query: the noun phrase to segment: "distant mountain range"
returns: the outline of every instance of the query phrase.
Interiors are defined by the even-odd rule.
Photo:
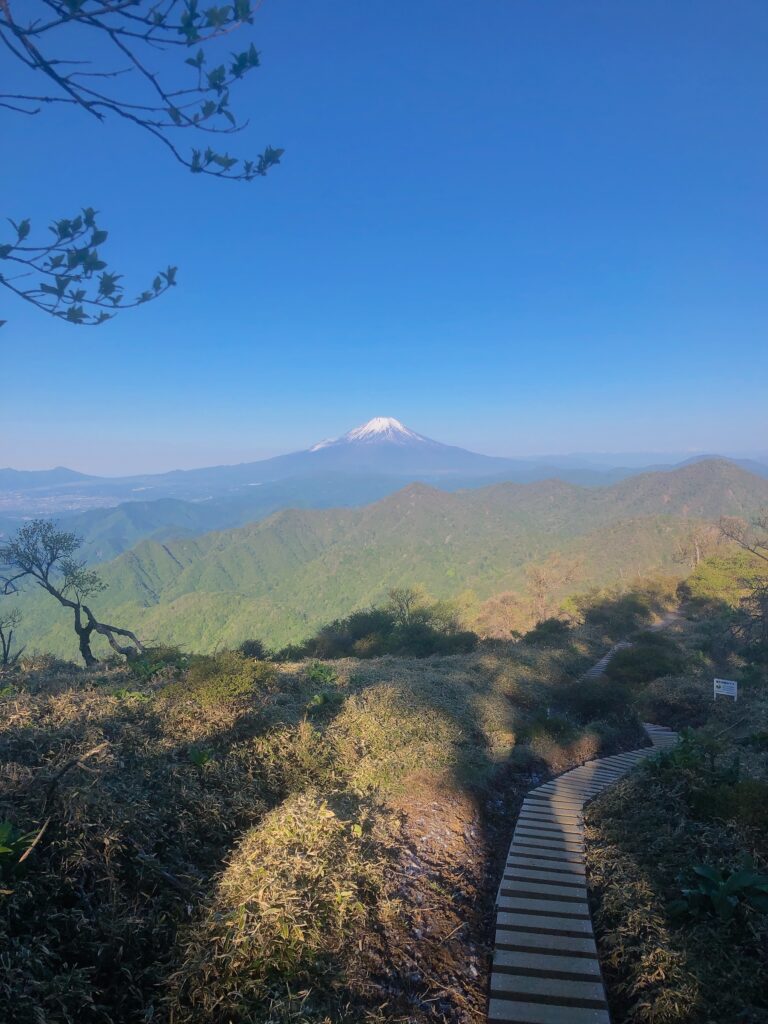
[[[390,586],[422,582],[436,597],[452,597],[469,588],[482,599],[504,590],[522,590],[525,566],[558,552],[581,563],[580,577],[568,590],[606,583],[661,568],[681,572],[674,555],[696,521],[713,521],[723,514],[749,515],[768,505],[768,481],[722,460],[702,461],[671,471],[638,475],[604,488],[585,488],[552,479],[525,485],[506,483],[452,493],[413,483],[373,504],[358,508],[282,510],[250,526],[164,542],[145,540],[99,569],[109,587],[98,599],[98,606],[110,620],[137,628],[145,637],[203,651],[257,636],[276,646],[302,639],[327,620],[381,599]],[[24,638],[32,647],[74,656],[69,618],[45,594],[24,597]]]
[[[450,491],[487,486],[499,482],[527,483],[552,479],[589,487],[603,487],[638,473],[642,455],[628,456],[631,466],[609,466],[602,455],[564,456],[560,460],[510,459],[479,454],[424,437],[392,417],[377,417],[336,439],[323,441],[306,450],[250,463],[139,476],[107,478],[79,473],[62,467],[44,471],[0,470],[0,536],[13,532],[23,517],[46,516],[61,518],[85,540],[84,552],[91,562],[112,558],[145,538],[165,541],[245,525],[285,508],[357,507],[376,501],[415,481]],[[768,477],[768,465],[746,460],[734,460],[752,473]],[[651,469],[669,471],[674,466],[652,465]]]

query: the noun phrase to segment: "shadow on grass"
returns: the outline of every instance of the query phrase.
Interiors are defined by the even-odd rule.
[[[160,686],[140,687],[121,671],[99,677],[80,672],[46,688],[6,699],[0,746],[3,773],[0,814],[26,833],[36,831],[48,816],[52,821],[20,871],[4,871],[0,929],[7,960],[0,996],[10,1008],[10,1022],[81,1022],[168,1021],[167,984],[184,962],[183,943],[213,915],[239,912],[220,889],[222,869],[248,859],[248,849],[268,850],[269,831],[256,834],[270,812],[292,797],[311,792],[330,801],[401,798],[429,772],[447,805],[453,792],[471,793],[479,808],[480,841],[495,852],[524,791],[546,772],[594,755],[594,749],[548,735],[536,713],[552,704],[563,678],[574,678],[592,659],[588,647],[567,643],[552,651],[490,645],[469,656],[332,663],[336,679],[317,685],[302,666],[282,666],[277,684],[233,701],[202,706],[179,695],[169,701]],[[277,965],[263,1006],[245,1001],[235,1015],[218,1017],[213,998],[205,1020],[270,1019],[267,1004],[278,1005],[286,992],[318,985],[317,1012],[356,1020],[382,1003],[360,980],[352,943],[317,954],[318,971],[305,961],[296,977]],[[399,978],[408,972],[407,963],[386,962],[386,925],[378,911],[388,906],[400,851],[390,836],[381,891],[360,889],[381,904],[366,925],[379,931],[380,968]],[[431,1013],[421,981],[410,1019],[428,1019]],[[219,962],[219,982],[230,990],[239,981]],[[107,749],[78,766],[77,758],[106,740]],[[293,855],[309,855],[297,834]],[[529,754],[518,755],[521,734],[527,738]],[[354,844],[359,837],[352,830],[343,841]],[[482,944],[482,923],[473,940]],[[351,915],[350,938],[357,932]]]

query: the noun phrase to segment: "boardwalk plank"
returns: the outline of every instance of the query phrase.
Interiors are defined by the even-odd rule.
[[[520,1024],[610,1024],[589,912],[583,838],[583,806],[608,787],[615,784],[648,757],[677,743],[677,735],[669,730],[645,726],[653,746],[584,764],[528,793],[521,808],[499,888],[495,948],[488,1016],[489,1021],[508,1021]]]

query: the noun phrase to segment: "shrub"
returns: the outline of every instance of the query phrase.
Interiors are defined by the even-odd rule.
[[[251,748],[258,757],[259,771],[265,786],[275,799],[282,799],[294,792],[302,791],[313,786],[331,788],[338,785],[342,773],[337,765],[334,748],[312,724],[305,720],[296,725],[276,728],[265,735],[254,740]]]
[[[257,691],[268,691],[273,688],[277,675],[275,667],[269,663],[253,661],[239,652],[224,651],[214,655],[197,656],[192,659],[184,680],[167,685],[163,691],[166,696],[177,699],[189,698],[204,707],[220,703],[226,703],[247,697]]]
[[[587,678],[565,684],[556,691],[557,704],[581,723],[589,722],[595,719],[619,717],[628,714],[629,708],[628,690],[624,685],[605,678]]]
[[[333,659],[345,657],[372,658],[388,654],[399,656],[426,657],[435,654],[454,654],[471,652],[477,644],[477,636],[472,632],[458,630],[456,618],[445,602],[423,603],[418,591],[403,588],[391,593],[399,598],[396,602],[393,597],[385,607],[376,607],[355,612],[348,617],[331,622],[303,644],[284,649],[276,656],[281,660],[309,657],[320,659]]]
[[[642,720],[661,724],[674,729],[690,726],[697,727],[706,723],[713,711],[713,703],[711,693],[711,682],[706,686],[687,677],[674,676],[652,681],[635,694],[633,702],[638,714]]]
[[[11,875],[15,871],[19,864],[20,859],[28,849],[35,835],[33,832],[25,833],[15,827],[12,822],[3,819],[0,823],[0,877],[4,874]]]
[[[664,643],[641,641],[631,647],[617,651],[610,660],[605,670],[605,674],[609,679],[630,685],[637,685],[666,676],[676,675],[683,671],[685,664],[685,658],[677,645],[670,641]]]
[[[542,620],[524,635],[525,642],[540,646],[559,645],[571,634],[571,628],[568,622],[560,618],[552,617]]]
[[[130,659],[128,663],[131,673],[142,682],[147,682],[161,673],[183,669],[189,661],[188,656],[182,653],[178,648],[171,646],[157,646],[159,647],[148,648],[140,654]]]
[[[717,818],[768,831],[768,783],[754,778],[746,778],[731,785],[721,784],[704,788],[694,792],[691,801],[692,808],[701,818]]]
[[[567,743],[576,737],[577,730],[573,722],[566,717],[539,712],[530,718],[521,732],[520,738],[524,740],[536,737],[548,737],[559,743]]]
[[[583,615],[584,623],[587,627],[616,639],[624,637],[641,627],[650,623],[652,619],[652,611],[648,602],[640,594],[632,593],[620,595],[600,596],[594,592],[576,600],[576,606]]]
[[[322,684],[331,684],[337,682],[337,674],[331,666],[315,660],[307,669],[307,678],[312,682]]]
[[[440,706],[431,691],[414,692],[405,681],[380,682],[348,697],[329,727],[328,736],[338,752],[338,761],[353,782],[362,788],[370,786],[395,787],[410,774],[428,769],[436,770],[457,762],[470,724],[460,722],[459,706],[452,705],[451,694],[446,695],[445,706]]]
[[[246,658],[261,660],[265,660],[268,652],[263,642],[258,639],[247,639],[241,643],[237,650]]]
[[[317,985],[339,960],[356,949],[355,935],[371,916],[385,889],[386,864],[382,840],[383,814],[375,805],[350,798],[326,800],[311,791],[289,798],[246,834],[231,859],[204,918],[186,931],[184,964],[176,976],[173,1012],[174,1021],[253,1020],[252,1009],[290,999],[290,992]]]
[[[673,912],[695,915],[705,913],[715,914],[723,921],[730,921],[740,904],[750,906],[762,912],[768,912],[768,875],[759,873],[750,857],[746,855],[742,860],[742,867],[734,871],[726,871],[707,865],[694,865],[693,870],[698,877],[696,887],[682,890],[683,900],[674,901],[669,909]]]

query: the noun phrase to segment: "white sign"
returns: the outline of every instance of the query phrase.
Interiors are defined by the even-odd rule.
[[[736,700],[737,700],[737,693],[738,683],[735,681],[715,678],[714,681],[714,699],[719,695],[729,696]]]

